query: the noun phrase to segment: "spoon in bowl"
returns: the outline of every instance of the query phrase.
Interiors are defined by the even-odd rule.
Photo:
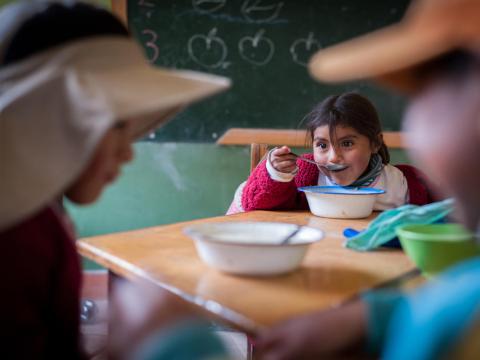
[[[301,160],[318,166],[326,169],[330,171],[338,171],[343,170],[348,167],[347,165],[339,164],[332,164],[322,165],[318,163],[313,160],[308,159],[296,154],[292,152],[290,152],[290,154]]]
[[[298,226],[296,229],[287,236],[278,244],[283,245],[284,245],[288,244],[293,237],[302,229],[302,226]]]

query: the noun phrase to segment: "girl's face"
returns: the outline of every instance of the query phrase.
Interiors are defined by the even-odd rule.
[[[72,201],[79,204],[86,204],[94,202],[101,194],[105,186],[114,181],[119,174],[121,166],[133,158],[133,151],[131,145],[131,134],[129,122],[121,122],[117,124],[106,133],[98,145],[89,163],[85,169],[72,185],[68,188],[65,194]]]
[[[314,132],[313,146],[314,158],[316,162],[322,165],[333,164],[340,164],[348,166],[344,169],[339,171],[329,171],[323,168],[321,169],[331,180],[340,185],[344,186],[349,185],[359,178],[367,168],[372,154],[379,150],[372,147],[370,141],[366,136],[359,133],[352,127],[344,126],[337,126],[334,133],[336,138],[330,140],[329,127],[325,125],[316,128]]]

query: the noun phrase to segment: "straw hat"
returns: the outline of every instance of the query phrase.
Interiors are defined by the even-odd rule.
[[[480,52],[480,0],[418,0],[411,5],[402,21],[396,24],[346,42],[319,51],[310,60],[309,69],[313,77],[323,82],[339,82],[369,78],[374,78],[379,81],[408,92],[412,91],[420,85],[421,78],[417,77],[419,65],[453,50],[464,49],[475,52]]]

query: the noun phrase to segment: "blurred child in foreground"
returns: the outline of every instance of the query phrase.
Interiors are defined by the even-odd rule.
[[[123,165],[133,158],[131,143],[161,124],[180,108],[193,101],[226,88],[229,82],[224,78],[199,76],[191,77],[185,74],[152,68],[146,63],[141,49],[129,36],[127,29],[107,11],[90,5],[71,1],[22,1],[3,8],[0,15],[0,251],[2,255],[1,268],[4,278],[0,286],[2,359],[73,359],[86,357],[80,345],[79,324],[81,269],[75,246],[74,233],[59,204],[63,194],[78,205],[92,203],[98,198],[106,186],[117,178]],[[222,352],[221,347],[215,348],[215,341],[202,330],[195,333],[194,324],[172,337],[178,350],[188,350],[177,341],[185,339],[197,357],[202,355],[202,345],[214,344],[213,354]],[[121,356],[127,357],[140,345],[141,339],[132,331]],[[168,336],[164,332],[163,337],[168,344]]]

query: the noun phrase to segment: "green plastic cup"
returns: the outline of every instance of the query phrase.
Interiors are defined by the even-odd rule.
[[[473,234],[458,224],[450,223],[446,224],[414,225],[406,225],[395,229],[404,250],[409,257],[424,274],[429,275],[434,275],[457,263],[469,258],[480,255],[480,246],[475,243]]]

